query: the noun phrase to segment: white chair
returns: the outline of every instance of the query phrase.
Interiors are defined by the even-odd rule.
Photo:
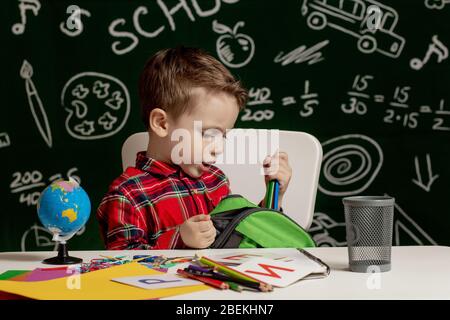
[[[233,129],[228,133],[228,137],[237,137],[248,136],[248,131],[252,130],[258,137],[273,131],[279,132],[279,149],[288,153],[289,162],[293,172],[289,186],[282,203],[283,211],[305,229],[309,228],[313,220],[314,208],[322,158],[322,148],[320,142],[312,135],[302,132],[260,129]],[[266,154],[262,154],[258,156],[259,163],[233,164],[223,164],[223,159],[228,159],[225,151],[222,157],[218,158],[216,166],[222,169],[229,178],[232,193],[240,194],[256,204],[263,199],[266,190],[263,177],[261,173],[261,162]],[[131,135],[124,143],[122,149],[122,159],[123,169],[135,165],[136,153],[147,149],[148,139],[147,131]],[[254,142],[245,145],[246,151],[255,146]]]

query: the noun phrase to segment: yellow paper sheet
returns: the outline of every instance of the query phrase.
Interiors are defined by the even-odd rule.
[[[78,275],[78,280],[73,276],[46,281],[34,282],[0,281],[0,291],[8,292],[35,299],[50,300],[109,300],[130,299],[134,300],[143,299],[154,299],[210,289],[207,285],[200,285],[185,287],[149,290],[126,285],[111,281],[111,279],[123,277],[162,274],[160,272],[150,269],[137,263],[126,264]],[[81,289],[76,289],[78,283]]]

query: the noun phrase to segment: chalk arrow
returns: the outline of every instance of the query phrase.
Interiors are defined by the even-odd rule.
[[[429,154],[427,154],[426,157],[427,162],[428,178],[428,183],[425,185],[422,179],[422,177],[420,171],[418,157],[416,156],[414,160],[415,162],[415,167],[416,171],[417,179],[412,179],[412,182],[416,184],[418,186],[423,189],[427,192],[429,192],[432,184],[439,176],[440,175],[434,175],[433,177],[431,166],[431,162]]]

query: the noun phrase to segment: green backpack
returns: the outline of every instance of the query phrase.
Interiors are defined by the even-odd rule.
[[[315,243],[307,232],[293,220],[280,211],[266,208],[262,208],[249,201],[240,195],[232,194],[222,199],[215,209],[210,213],[211,219],[217,231],[216,239],[210,248],[294,248],[315,247]]]

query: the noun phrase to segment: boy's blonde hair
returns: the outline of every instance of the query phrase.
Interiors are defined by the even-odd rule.
[[[139,84],[139,91],[142,120],[148,130],[150,112],[155,108],[160,108],[171,114],[175,119],[185,112],[189,110],[191,100],[191,89],[195,87],[202,87],[214,91],[225,92],[235,97],[240,110],[242,110],[245,106],[248,95],[247,91],[242,87],[240,82],[236,80],[226,67],[213,57],[201,49],[181,47],[165,49],[158,52],[148,60],[140,77]]]

